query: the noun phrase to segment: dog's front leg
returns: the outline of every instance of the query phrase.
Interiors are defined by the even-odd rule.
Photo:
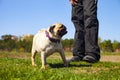
[[[41,69],[45,69],[46,67],[46,59],[45,52],[43,50],[41,53],[41,57],[42,65]]]
[[[60,53],[62,59],[64,63],[64,67],[65,65],[67,68],[68,64],[63,50],[61,50]]]
[[[34,66],[36,66],[35,61],[35,57],[37,52],[34,50],[32,50],[32,54],[31,59],[33,67]]]

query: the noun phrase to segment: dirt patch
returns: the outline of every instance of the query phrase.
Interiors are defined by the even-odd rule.
[[[109,68],[101,67],[100,68],[96,67],[88,67],[86,68],[81,68],[83,69],[80,68],[74,69],[72,72],[76,74],[84,73],[87,74],[85,73],[90,74],[96,74],[102,71],[109,71],[110,69]]]
[[[100,61],[105,62],[120,62],[120,56],[116,55],[104,55],[103,57],[102,55]]]
[[[16,52],[16,54],[6,53],[0,53],[0,58],[6,57],[13,58],[27,59],[30,59],[31,55],[30,53],[21,53],[17,54]],[[120,62],[120,55],[102,55],[100,61],[105,62]],[[54,54],[49,57],[47,58],[54,59],[61,59],[60,55],[58,54]],[[73,58],[72,57],[72,55],[66,55],[67,59]],[[39,53],[38,56],[40,56]]]
[[[1,55],[0,53],[0,58],[13,58],[26,59],[30,59],[30,54],[28,53],[2,53]]]

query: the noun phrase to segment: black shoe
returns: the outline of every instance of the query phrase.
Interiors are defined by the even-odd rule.
[[[82,58],[78,56],[73,56],[72,58],[67,61],[70,62],[78,62],[82,60]]]
[[[93,63],[98,62],[98,60],[92,56],[86,55],[83,59],[83,61],[90,62],[88,63]]]

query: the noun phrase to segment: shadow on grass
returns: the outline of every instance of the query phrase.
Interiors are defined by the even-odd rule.
[[[69,64],[68,68],[75,67],[91,67],[93,65],[90,63],[78,63],[77,62]],[[62,63],[57,63],[53,64],[49,63],[49,64],[51,67],[52,68],[65,68],[64,64]]]

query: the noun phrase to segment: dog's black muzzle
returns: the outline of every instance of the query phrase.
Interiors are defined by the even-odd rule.
[[[67,30],[65,26],[62,30],[58,30],[58,35],[62,37],[63,35],[67,34]]]

